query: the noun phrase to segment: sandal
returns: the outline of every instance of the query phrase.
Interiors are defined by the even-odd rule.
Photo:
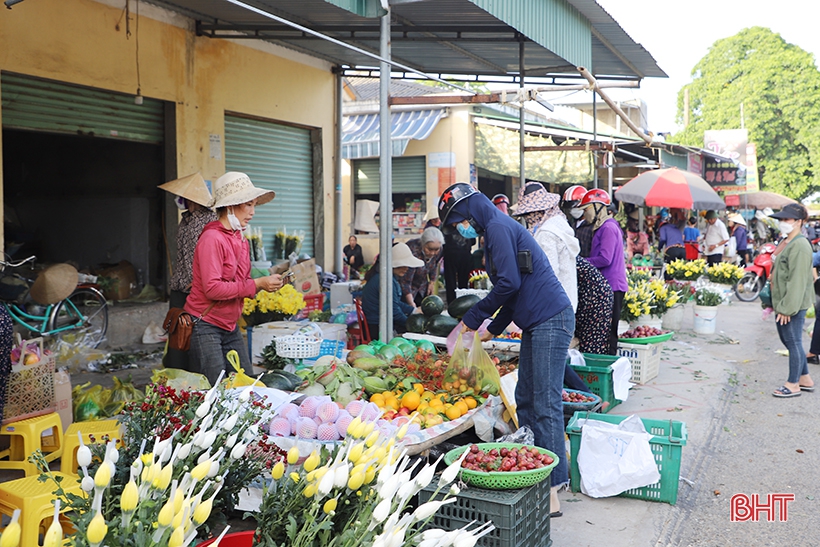
[[[814,385],[810,386],[806,386],[800,385],[800,390],[806,392],[814,392],[816,386]]]
[[[780,388],[774,391],[773,394],[774,397],[783,398],[787,398],[796,397],[801,395],[801,391],[792,391],[784,385]]]

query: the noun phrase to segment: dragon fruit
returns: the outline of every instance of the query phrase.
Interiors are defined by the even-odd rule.
[[[339,415],[340,410],[337,404],[332,402],[324,403],[320,404],[316,411],[316,417],[320,418],[324,423],[335,422]]]
[[[339,434],[336,425],[332,423],[323,423],[318,426],[317,431],[317,436],[318,440],[325,441],[334,441],[339,439]]]

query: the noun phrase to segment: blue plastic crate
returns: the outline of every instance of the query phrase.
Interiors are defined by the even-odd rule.
[[[320,348],[320,352],[319,356],[332,355],[339,358],[343,357],[343,352],[345,348],[345,341],[323,340]]]

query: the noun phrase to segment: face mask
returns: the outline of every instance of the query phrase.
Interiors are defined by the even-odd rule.
[[[462,223],[457,224],[457,229],[460,235],[466,239],[479,238],[478,234],[473,226],[469,224],[466,228]]]
[[[179,197],[181,196],[175,196],[174,201],[179,210],[184,211],[186,211],[188,208],[185,198]]]
[[[795,226],[791,223],[783,222],[785,221],[780,221],[778,224],[780,232],[784,235],[789,235],[793,230]]]
[[[236,217],[231,209],[228,213],[227,217],[229,224],[233,230],[238,231],[243,231],[247,228],[242,226],[238,218]]]
[[[590,224],[595,220],[595,216],[594,206],[587,206],[583,211],[583,216],[585,221]]]
[[[571,209],[570,210],[570,214],[575,220],[579,219],[583,216],[584,212],[584,210],[580,208],[573,208]]]

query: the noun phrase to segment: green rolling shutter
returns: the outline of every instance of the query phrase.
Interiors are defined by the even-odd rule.
[[[225,152],[226,170],[243,172],[249,175],[255,186],[273,190],[277,193],[274,200],[257,208],[250,226],[262,228],[265,249],[271,259],[274,234],[285,227],[289,234],[297,230],[303,230],[305,235],[301,250],[312,256],[314,251],[314,207],[312,154],[310,130],[230,115],[225,115]]]
[[[416,157],[406,157],[392,158],[392,193],[419,193],[424,194],[426,190],[426,159],[423,155]],[[354,194],[379,194],[379,159],[354,160]]]
[[[133,95],[129,95],[3,72],[0,77],[2,100],[2,124],[4,128],[100,137],[159,144],[163,143],[164,121],[163,101],[145,98],[142,105],[135,105]]]

